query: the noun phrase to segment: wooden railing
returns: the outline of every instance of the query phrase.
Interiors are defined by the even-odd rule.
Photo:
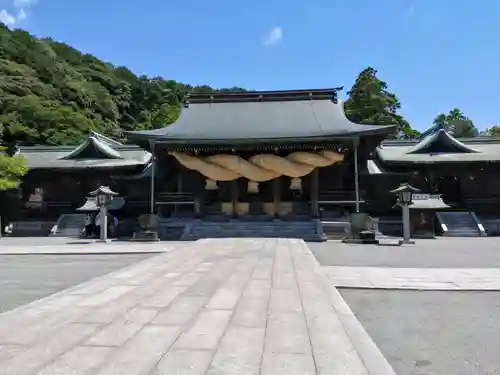
[[[195,199],[193,194],[189,193],[177,193],[161,192],[156,194],[156,204],[162,205],[177,204],[194,204]]]
[[[343,191],[337,190],[339,191],[328,191],[320,192],[319,197],[318,204],[356,204],[356,198],[355,191]],[[360,190],[360,198],[359,203],[365,203],[364,198],[363,200],[364,192]]]

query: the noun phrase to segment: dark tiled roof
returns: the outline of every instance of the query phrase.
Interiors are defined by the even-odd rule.
[[[125,145],[96,133],[91,133],[85,142],[78,146],[24,146],[18,147],[17,154],[22,155],[25,159],[29,169],[43,169],[47,168],[60,169],[114,168],[119,167],[147,165],[151,158],[151,154],[137,146],[133,145]]]
[[[377,157],[384,163],[420,163],[424,164],[435,163],[478,162],[500,162],[500,139],[492,137],[480,137],[461,139],[456,139],[449,134],[445,130],[441,129],[420,140],[414,140],[410,141],[402,140],[392,140],[383,142],[376,152]]]
[[[128,132],[127,135],[133,140],[139,141],[152,140],[181,144],[198,143],[246,143],[258,141],[288,140],[305,142],[309,139],[323,139],[348,138],[357,135],[380,133],[387,134],[394,130],[394,126],[362,125],[353,123],[346,118],[342,104],[336,102],[336,89],[323,90],[280,91],[243,93],[227,93],[190,97],[178,120],[169,126],[160,129],[144,131]]]

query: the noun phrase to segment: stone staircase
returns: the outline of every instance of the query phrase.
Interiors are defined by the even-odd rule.
[[[56,223],[53,227],[50,233],[51,236],[60,237],[80,237],[81,233],[84,226],[84,219],[86,214],[79,213],[77,214],[65,214],[61,215]]]
[[[469,212],[437,212],[436,214],[438,217],[439,221],[446,225],[447,229],[443,234],[444,236],[451,237],[478,237],[482,235],[478,226],[477,222],[474,220],[473,213]]]
[[[259,220],[259,218],[250,221],[248,217],[244,220],[236,219],[225,221],[193,220],[186,228],[180,240],[196,240],[204,238],[297,238],[312,242],[318,242],[326,240],[326,238],[322,231],[321,224],[318,220],[306,219],[294,221],[288,220]]]

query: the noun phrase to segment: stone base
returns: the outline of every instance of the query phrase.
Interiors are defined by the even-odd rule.
[[[131,241],[142,242],[156,242],[160,241],[160,240],[158,236],[158,232],[154,231],[137,231],[139,232],[134,232],[133,239],[132,237]]]
[[[344,243],[349,244],[373,244],[377,245],[379,242],[378,240],[374,239],[369,239],[351,238],[345,238],[341,241]]]

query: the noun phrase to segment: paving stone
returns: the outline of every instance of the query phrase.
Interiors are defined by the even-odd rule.
[[[90,307],[99,306],[103,305],[108,302],[114,300],[123,295],[135,289],[135,286],[115,286],[107,289],[100,293],[83,300],[78,304],[81,306],[86,306]]]
[[[31,374],[36,370],[46,365],[54,360],[62,354],[76,345],[83,339],[89,336],[97,330],[100,326],[89,324],[68,324],[65,328],[60,330],[57,335],[46,341],[30,348],[24,351],[12,358],[2,363],[0,367],[0,375],[18,375]]]
[[[273,283],[273,288],[278,289],[290,289],[297,288],[297,284],[295,278],[295,276],[293,272],[289,273],[282,273],[276,271],[276,270],[274,271],[272,285]]]
[[[261,328],[236,327],[231,325],[226,332],[221,342],[207,373],[207,375],[233,375],[237,374],[254,375],[259,375],[263,349],[265,329]]]
[[[199,279],[201,275],[198,273],[191,272],[193,273],[187,273],[181,276],[178,280],[173,283],[173,286],[186,286],[188,287],[194,284]]]
[[[151,375],[205,375],[208,367],[213,356],[213,352],[204,350],[176,350],[172,349],[166,354],[151,373]]]
[[[253,297],[243,297],[236,308],[232,319],[231,324],[236,326],[251,327],[266,327],[269,299],[264,297],[265,298]]]
[[[264,354],[262,366],[261,375],[315,375],[317,374],[312,356],[303,354],[277,353],[266,353]],[[331,372],[332,375],[337,373]]]
[[[53,315],[49,316],[44,315],[42,319],[37,320],[32,324],[21,325],[13,332],[12,327],[7,331],[0,334],[0,344],[14,344],[27,345],[36,343],[44,340],[57,332],[69,323],[73,323],[77,321],[79,317],[85,316],[89,312],[89,308],[85,308],[76,306],[72,306],[53,313]]]
[[[272,276],[273,269],[272,265],[264,264],[265,265],[259,264],[255,267],[255,268],[252,274],[252,279],[261,279],[270,280]]]
[[[297,289],[273,289],[271,293],[270,304],[269,309],[271,313],[283,313],[302,312],[302,305],[299,294]]]
[[[266,336],[266,351],[282,353],[310,353],[311,349],[308,335],[302,313],[282,313],[278,314],[273,314],[268,317]]]
[[[217,263],[209,262],[203,262],[205,263],[201,263],[195,268],[195,272],[205,272],[210,271],[210,269]]]
[[[183,326],[193,319],[207,301],[206,297],[179,296],[181,297],[176,298],[167,309],[161,311],[152,322],[153,324],[166,325],[172,325]]]
[[[245,297],[268,298],[270,294],[271,288],[271,280],[251,279],[248,283],[243,293],[244,298]]]
[[[188,288],[185,286],[171,286],[159,292],[152,296],[141,304],[142,306],[146,307],[163,308],[167,306],[178,296],[184,292]]]
[[[154,309],[137,308],[128,312],[123,318],[116,321],[91,337],[84,345],[111,346],[118,346],[122,345],[137,333],[144,325],[148,323],[158,314],[158,310]]]
[[[192,327],[181,336],[175,345],[175,349],[216,349],[220,338],[221,338],[227,326],[232,313],[231,311],[219,310],[203,310],[198,316]]]
[[[209,302],[207,306],[208,309],[233,310],[238,302],[243,291],[239,288],[229,288],[227,287],[218,289],[214,296]]]
[[[0,345],[0,363],[2,363],[12,357],[19,354],[21,352],[26,349],[26,347],[22,345]]]
[[[114,355],[107,359],[103,367],[96,375],[129,375],[148,374],[156,365],[179,335],[181,328],[173,326],[150,326],[144,328],[139,332],[124,346],[114,353]]]
[[[83,375],[95,373],[97,369],[109,356],[112,352],[114,348],[100,347],[77,347],[66,353],[57,359],[57,360],[44,368],[35,375]]]

